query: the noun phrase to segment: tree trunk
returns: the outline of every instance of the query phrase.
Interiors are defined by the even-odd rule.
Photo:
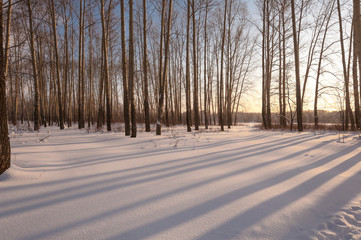
[[[55,11],[54,0],[51,0],[52,16],[52,23],[54,42],[54,47],[56,64],[56,68],[57,86],[58,103],[59,119],[60,129],[64,129],[63,115],[62,102],[61,92],[60,75],[60,68],[58,52],[58,48],[57,37],[56,26]]]
[[[227,53],[226,82],[226,106],[227,124],[227,128],[229,129],[231,128],[232,120],[232,111],[231,107],[232,95],[232,69],[231,64],[232,66],[231,43],[231,26],[232,10],[232,6],[233,0],[230,0],[229,5],[227,11],[229,11],[228,18],[227,42]]]
[[[283,4],[282,19],[282,29],[283,35],[282,33],[282,38],[283,64],[282,68],[283,70],[282,77],[283,75],[282,83],[283,87],[282,91],[283,95],[283,100],[282,98],[283,104],[282,103],[283,109],[283,119],[282,126],[285,127],[286,127],[287,123],[286,118],[286,25],[285,27],[286,22],[284,13],[287,0],[284,0]]]
[[[337,0],[337,6],[339,21],[340,42],[341,46],[342,60],[343,70],[344,80],[346,95],[346,115],[350,117],[351,127],[352,130],[355,130],[354,118],[353,117],[350,101],[349,84],[349,80],[348,76],[347,71],[345,56],[345,52],[343,38],[342,15],[341,17],[341,8],[339,0]],[[348,123],[345,127],[347,128],[345,129],[346,131],[348,127]]]
[[[82,65],[80,69],[81,69],[81,120],[82,128],[85,128],[85,83],[85,30],[84,32],[85,26],[85,4],[86,0],[83,0],[83,4],[82,21],[82,27],[81,32],[82,36],[81,37],[82,41],[81,48],[81,63]]]
[[[10,40],[11,19],[12,7],[12,0],[8,0],[8,8],[7,15],[6,30],[5,47],[5,54],[4,59],[5,77],[7,77],[8,71],[9,58]]]
[[[122,65],[123,85],[123,101],[124,101],[123,105],[125,129],[125,135],[128,136],[130,135],[130,123],[129,104],[128,89],[127,68],[126,48],[125,33],[125,19],[124,14],[125,16],[124,4],[124,0],[120,0],[121,6],[121,35],[122,55]]]
[[[15,91],[14,104],[13,121],[13,125],[17,125],[18,117],[17,118],[18,113],[19,97],[19,78],[18,73],[15,73]],[[16,71],[18,71],[20,70],[18,61],[15,63],[16,67]]]
[[[164,0],[162,2],[161,29],[160,36],[159,55],[159,70],[158,74],[159,80],[158,92],[159,90],[158,101],[157,121],[156,124],[156,135],[161,135],[161,121],[163,104],[164,100],[163,101],[164,95],[162,74],[163,66],[163,43],[164,27],[164,23],[165,7],[166,1]]]
[[[135,101],[134,96],[134,73],[135,69],[134,62],[134,50],[133,29],[133,0],[129,0],[129,81],[128,85],[129,89],[129,97],[131,108],[131,137],[136,137],[137,134],[136,117]]]
[[[358,59],[356,42],[354,39],[353,44],[353,61],[352,65],[353,83],[354,94],[355,108],[355,116],[356,128],[359,129],[360,129],[361,122],[360,121],[360,103],[358,85],[358,80],[357,61]],[[354,38],[356,37],[354,34]]]
[[[64,0],[63,5],[64,3],[64,32],[65,50],[64,48],[65,53],[65,57],[64,76],[64,81],[63,86],[64,84],[63,99],[63,116],[64,122],[67,121],[69,126],[69,119],[67,116],[67,94],[68,90],[69,74],[69,52],[68,33],[68,20],[66,12],[67,12],[67,4]]]
[[[285,34],[281,32],[282,20],[282,12],[284,11],[283,7],[283,3],[280,11],[281,11],[279,15],[279,22],[278,26],[279,30],[278,40],[279,58],[279,80],[278,84],[279,102],[279,119],[281,129],[283,126],[283,116],[284,118],[283,110],[282,91],[283,87],[282,89],[282,59],[284,56],[283,57],[282,46],[282,34]]]
[[[109,81],[108,62],[108,54],[107,41],[106,30],[104,14],[104,0],[101,0],[101,12],[102,30],[103,54],[104,60],[103,58],[104,63],[103,65],[104,67],[103,72],[105,89],[106,101],[107,123],[107,131],[111,131],[111,115],[110,100],[109,85]]]
[[[147,9],[146,0],[143,0],[143,31],[144,51],[143,62],[144,82],[144,104],[145,124],[146,132],[150,132],[150,125],[149,106],[149,99],[148,80],[147,61]]]
[[[292,24],[293,36],[294,48],[295,64],[296,84],[296,97],[297,113],[297,117],[298,131],[303,131],[302,112],[302,103],[301,96],[300,81],[300,77],[299,56],[299,47],[298,42],[296,25],[295,12],[295,5],[294,0],[291,0],[292,18]]]
[[[205,129],[208,129],[208,123],[207,104],[208,99],[207,92],[208,92],[207,89],[207,24],[208,18],[207,20],[208,12],[208,7],[209,3],[208,0],[206,2],[204,24],[204,77],[203,75],[204,81],[204,119]]]
[[[354,27],[353,25],[354,33],[354,52],[353,57],[354,61],[353,66],[354,64],[354,73],[353,82],[354,90],[355,112],[355,120],[357,129],[361,129],[361,123],[360,102],[358,86],[357,69],[357,58],[359,62],[360,76],[359,76],[361,80],[361,30],[360,9],[360,1],[356,0],[353,0],[353,15]],[[361,83],[360,86],[361,88]]]
[[[263,10],[262,15],[263,13],[262,20],[263,20],[262,27],[262,124],[265,129],[269,128],[268,127],[267,117],[266,116],[267,108],[266,95],[267,97],[266,90],[266,68],[265,70],[266,65],[265,61],[266,57],[266,11],[266,0],[264,0],[263,3]]]
[[[72,101],[75,105],[75,96],[74,73],[74,34],[72,30],[71,33],[71,66],[70,85],[68,108],[68,114],[67,112],[68,120],[68,127],[72,126],[72,122],[73,118],[75,115],[73,111],[74,111],[74,105],[72,110]],[[70,12],[70,16],[72,14],[71,10]],[[73,97],[73,101],[72,99]]]
[[[225,0],[224,16],[223,23],[221,50],[221,56],[220,60],[221,64],[220,69],[220,74],[219,93],[219,124],[221,128],[221,131],[224,131],[223,112],[223,100],[224,96],[223,91],[224,93],[223,87],[224,83],[223,82],[223,69],[224,47],[225,43],[226,27],[227,7],[228,0]]]
[[[190,61],[189,52],[190,32],[190,0],[187,0],[187,25],[186,54],[186,91],[185,89],[186,95],[186,116],[187,128],[187,132],[191,132],[191,104],[190,97],[191,99],[190,92]]]
[[[89,18],[89,20],[90,24],[88,29],[89,33],[89,91],[88,114],[88,128],[90,128],[93,121],[93,76],[93,34],[92,30],[93,31],[92,27],[93,19],[92,13],[90,13]]]
[[[33,26],[32,12],[31,5],[31,0],[27,0],[28,14],[29,14],[28,18],[29,22],[30,40],[30,47],[32,62],[33,71],[34,85],[34,131],[38,131],[39,129],[39,95],[40,95],[39,91],[39,87],[38,74],[36,58],[35,49],[34,39]]]
[[[104,80],[103,82],[104,76],[104,59],[103,54],[104,56],[104,49],[103,51],[104,45],[103,47],[103,42],[102,40],[102,44],[101,49],[102,47],[101,56],[101,68],[99,84],[99,88],[98,103],[98,108],[97,125],[97,129],[100,129],[103,125],[103,92]]]
[[[324,51],[324,47],[328,30],[329,23],[333,12],[334,6],[335,1],[333,1],[331,8],[330,8],[328,16],[324,16],[327,17],[324,33],[321,45],[320,54],[318,64],[316,79],[315,93],[314,108],[314,126],[316,130],[318,127],[318,120],[319,122],[318,115],[318,108],[317,103],[318,105],[319,86],[319,80],[321,73],[321,66],[323,58]]]
[[[3,0],[0,3],[0,112],[3,114],[0,114],[0,174],[1,174],[10,167],[11,158],[11,154],[10,143],[8,135],[7,109],[6,102],[6,80],[5,71],[6,67],[5,62],[6,54],[4,54],[4,50],[3,43],[4,39],[3,32],[4,34],[3,23]],[[6,33],[9,35],[9,32]]]
[[[83,68],[82,59],[83,61],[82,54],[82,42],[84,42],[84,39],[82,39],[83,35],[84,28],[83,17],[83,1],[86,1],[84,0],[80,0],[80,4],[79,25],[79,43],[78,48],[79,46],[78,53],[78,128],[80,129],[84,128],[83,124],[84,120],[84,115],[82,103],[83,102],[82,97],[83,96],[82,92],[83,86],[82,87],[83,80],[82,82],[83,76],[83,71],[82,66]]]
[[[192,10],[193,38],[193,87],[193,100],[194,118],[195,130],[199,130],[200,119],[199,114],[198,92],[198,76],[197,51],[196,30],[195,7],[195,0],[192,0]]]
[[[164,76],[161,77],[159,93],[159,101],[157,118],[156,131],[156,135],[161,135],[161,120],[163,112],[164,98],[167,82],[167,68],[169,59],[169,55],[170,35],[171,28],[172,10],[172,0],[169,1],[168,18],[167,29],[165,47],[164,45],[165,50],[164,59],[164,67],[163,72],[159,72]],[[164,0],[163,5],[165,8],[165,2]]]
[[[265,85],[266,91],[266,114],[267,128],[270,129],[272,128],[271,117],[271,87],[272,67],[272,60],[273,52],[272,54],[273,48],[273,42],[272,40],[272,45],[270,45],[271,41],[270,36],[270,28],[272,24],[270,18],[270,2],[271,1],[267,0],[266,9],[266,14],[267,18],[266,25],[266,53],[265,51],[266,57],[265,63],[266,65],[266,77],[265,81],[266,87]]]

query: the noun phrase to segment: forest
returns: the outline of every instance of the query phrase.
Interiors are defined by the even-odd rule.
[[[79,129],[89,128],[94,125],[100,130],[112,131],[112,123],[123,122],[125,136],[137,137],[137,124],[144,126],[146,132],[155,131],[155,135],[161,135],[162,126],[185,125],[188,132],[212,125],[219,126],[221,131],[239,123],[242,112],[247,112],[259,103],[263,128],[270,129],[276,127],[287,128],[297,124],[297,130],[301,132],[304,128],[304,109],[312,115],[311,120],[316,130],[324,120],[318,116],[328,110],[337,112],[344,130],[360,130],[361,25],[359,1],[333,0],[256,0],[252,1],[230,0],[75,0],[9,0],[0,2],[0,108],[1,160],[0,173],[10,167],[10,148],[8,125],[26,125],[28,130],[38,131],[42,127],[55,124],[61,129],[77,124]]]

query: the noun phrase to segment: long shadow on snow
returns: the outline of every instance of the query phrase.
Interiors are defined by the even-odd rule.
[[[118,135],[109,135],[113,137],[112,138],[108,138],[96,139],[98,137],[94,136],[92,139],[92,141],[69,141],[65,144],[61,143],[48,143],[44,146],[50,146],[48,147],[57,146],[68,145],[75,144],[84,145],[97,143],[102,142],[107,142],[116,141],[120,139],[120,138],[115,137]],[[36,144],[15,146],[11,148],[17,149],[15,148],[28,148],[39,147],[39,143]],[[48,137],[58,137],[56,136],[51,136],[51,135]],[[126,142],[128,143],[124,145],[130,145],[130,143]],[[45,136],[39,136],[40,138],[40,139]],[[91,136],[85,135],[83,135],[89,137]],[[71,138],[71,136],[68,137]],[[33,152],[28,152],[31,153]],[[82,136],[81,134],[80,136]],[[125,140],[125,137],[124,138]]]
[[[217,208],[253,193],[272,186],[288,179],[300,173],[300,169],[294,169],[277,176],[242,188],[225,195],[206,202],[166,218],[128,232],[115,237],[113,239],[132,239],[132,236],[137,232],[142,231],[146,231],[143,236],[150,236],[172,227],[180,224],[204,214]],[[214,182],[236,175],[240,174],[246,170],[243,169],[229,173],[223,174],[222,176],[192,184],[192,185],[173,190],[170,192],[127,205],[117,209],[113,209],[110,211],[83,221],[80,223],[73,223],[54,229],[49,230],[49,232],[43,233],[31,237],[34,238],[43,237],[87,224],[97,220],[121,213],[122,211],[141,206],[141,205],[169,197],[172,195],[177,194]],[[331,159],[339,157],[338,154],[335,154],[319,161],[319,162],[308,164],[305,168],[311,169],[327,163]],[[309,151],[309,148],[274,161],[277,162],[287,160],[294,155],[298,155],[305,152]],[[315,149],[321,147],[315,145]],[[117,186],[112,187],[116,190]],[[327,144],[324,141],[322,145]],[[100,192],[98,190],[94,192]],[[352,148],[347,149],[351,150]]]
[[[104,157],[104,151],[107,149],[113,147],[105,147],[101,146],[99,149],[100,155],[95,157],[91,159],[88,158],[80,161],[74,158],[73,161],[66,161],[65,163],[55,164],[48,164],[44,166],[46,171],[60,171],[68,169],[72,169],[75,167],[82,167],[112,162],[139,158],[156,156],[169,154],[170,153],[175,154],[173,153],[188,151],[194,151],[194,147],[185,147],[177,149],[152,149],[152,151],[148,151],[141,153],[132,153],[121,156],[116,156]],[[245,140],[240,141],[234,140],[225,141],[225,142],[209,144],[202,146],[197,147],[197,150],[201,149],[205,149],[217,147],[226,145],[234,143],[249,141]],[[295,141],[298,139],[303,139],[301,140],[312,138],[319,139],[321,136],[315,137],[311,135],[307,137],[303,136],[299,136],[291,140],[285,139],[273,141],[272,143],[274,146],[277,141],[279,144],[288,143]],[[263,142],[265,143],[254,144],[252,145],[230,150],[230,149],[215,152],[216,154],[224,153],[228,153],[232,151],[251,148],[257,146],[266,145],[270,142]],[[35,166],[35,168],[31,166],[24,166],[16,165],[19,167],[27,170],[28,171],[39,171],[39,166]],[[163,165],[167,163],[172,163],[184,160],[185,159],[180,159],[163,162],[156,165]],[[41,152],[41,154],[46,153],[51,153],[58,152],[65,153],[69,151],[67,150],[65,151],[57,151]],[[202,155],[204,158],[208,155],[213,157],[214,152],[213,152]],[[23,155],[28,153],[21,153],[18,155]],[[52,167],[55,169],[48,169]],[[90,148],[93,150],[95,148]]]
[[[98,177],[114,175],[117,175],[124,172],[134,171],[144,169],[151,168],[184,161],[189,160],[189,157],[179,159],[164,161],[160,163],[151,164],[144,166],[125,169],[85,176],[69,178],[63,180],[59,180],[43,183],[39,183],[22,186],[0,187],[0,191],[8,190],[9,191],[15,191],[31,187],[42,187],[45,185],[47,186],[57,184],[61,184],[65,182],[71,182],[83,180],[89,178],[93,179]],[[287,138],[274,141],[272,143],[266,142],[238,148],[235,150],[243,153],[252,152],[261,150],[265,152],[274,145],[279,149],[281,144],[287,143],[288,144],[293,143],[291,146],[307,141],[311,139],[318,139],[321,137],[319,136],[308,135],[307,137],[303,136],[296,137],[291,139],[291,140]],[[89,160],[83,160],[82,162],[87,164],[80,165],[81,167],[120,161],[125,160],[147,157],[157,156],[161,154],[167,154],[171,153],[184,152],[184,150],[180,149],[176,152],[167,149],[160,153],[156,150],[153,151],[153,153],[146,152],[142,153],[133,153],[124,155],[120,157],[119,156],[105,157],[102,155],[98,156],[104,160],[99,160],[97,156],[93,161],[95,161],[88,164]],[[199,158],[201,162],[209,161],[209,159],[202,159],[208,156],[212,156],[216,153],[212,152],[211,153],[201,154],[191,159],[192,163],[189,164],[196,164],[200,162],[192,160]],[[229,154],[232,150],[225,150],[216,152],[218,154],[225,153]],[[74,165],[69,164],[69,167],[65,168],[61,168],[58,170],[65,170],[69,168],[74,168]],[[246,151],[241,151],[244,149],[249,149]],[[39,169],[34,169],[34,171],[39,171]],[[265,148],[261,146],[266,145]],[[237,152],[232,154],[239,154]],[[252,148],[256,146],[258,148]],[[45,169],[48,171],[50,169]],[[297,140],[301,139],[301,141]]]
[[[101,146],[101,150],[104,151],[104,149],[124,147],[127,146],[142,145],[148,143],[152,143],[154,140],[159,141],[168,139],[166,138],[159,138],[150,140],[134,141],[130,140],[139,140],[135,139],[127,138],[122,136],[122,138],[116,138],[101,140],[90,142],[84,142],[79,144],[87,144],[101,143],[110,141],[114,141],[127,140],[126,144],[117,142],[117,144]],[[205,144],[201,146],[196,146],[197,149],[210,148],[217,147],[234,143],[241,142],[245,142],[257,140],[266,137],[261,135],[253,136],[245,138],[220,141],[215,143],[211,143]],[[65,150],[61,150],[41,151],[41,153],[55,153],[60,152],[58,153],[69,152],[76,152],[90,150],[94,150],[94,147],[87,147],[85,148],[81,148]],[[68,142],[65,144],[51,144],[41,145],[41,147],[66,146],[74,144],[78,144],[77,142]],[[18,148],[39,147],[39,144],[36,145],[18,146],[11,147],[15,149]],[[38,154],[40,152],[23,152],[20,154],[34,154],[34,153]],[[181,149],[193,149],[193,145],[188,147],[184,147]],[[168,150],[170,149],[161,149],[157,148],[157,152]],[[170,136],[170,139],[174,138]],[[129,143],[128,141],[132,141]]]
[[[328,162],[343,156],[345,153],[337,153],[332,155],[298,169],[294,169],[267,180],[246,186],[226,194],[167,217],[126,232],[110,239],[133,239],[134,235],[151,236],[160,233],[169,229],[215,210],[216,209],[241,199],[249,195],[285,181],[290,178],[328,163]],[[359,162],[361,153],[341,163],[335,167],[324,172],[310,179],[291,190],[265,201],[261,204],[248,210],[240,215],[199,238],[201,240],[218,239],[219,236],[214,235],[219,232],[226,234],[230,229],[234,230],[238,230],[233,237],[235,237],[245,229],[273,213],[297,200],[329,180],[333,178],[335,174],[341,174]],[[360,147],[360,143],[358,145],[350,147],[344,151],[352,151]],[[359,189],[355,189],[353,195],[359,193]],[[260,209],[262,209],[262,216],[259,216]]]
[[[92,179],[92,182],[64,188],[65,189],[47,192],[43,194],[38,194],[35,196],[18,199],[13,199],[7,202],[0,202],[0,206],[6,206],[38,199],[45,199],[49,196],[55,197],[57,195],[63,196],[57,199],[57,202],[65,198],[67,202],[73,198],[69,197],[64,197],[64,194],[78,189],[91,188],[90,195],[108,190],[104,188],[104,184],[117,182],[117,188],[128,187],[133,185],[145,183],[149,181],[154,181],[165,178],[205,169],[222,165],[241,160],[245,158],[282,149],[283,148],[297,144],[307,140],[304,137],[303,140],[295,142],[291,145],[289,140],[287,145],[280,145],[280,143],[276,144],[278,146],[272,148],[274,142],[270,147],[265,149],[264,147],[246,151],[242,151],[231,154],[229,154],[229,158],[221,161],[213,154],[206,154],[199,156],[200,160],[160,169],[152,170],[146,173],[139,173],[131,175],[127,175],[118,177],[111,177],[108,179],[97,180],[95,175],[88,176]],[[327,144],[329,142],[321,142],[320,144],[289,155],[283,158],[254,165],[238,171],[239,174],[260,168],[277,162],[286,160],[322,146]],[[166,172],[162,175],[152,176],[138,180],[136,180],[119,184],[120,181],[127,181],[130,179],[140,177],[147,175],[153,175],[157,173],[161,173]],[[37,204],[32,205],[30,209],[39,208],[47,204],[38,201]],[[119,171],[110,174],[109,172],[102,174],[98,174],[102,176],[104,175],[108,176],[114,174],[118,175]],[[19,212],[14,209],[8,213],[4,212],[0,214],[4,216],[14,211]],[[213,159],[203,159],[204,155],[208,156],[211,155]],[[19,211],[26,211],[27,207],[22,207]],[[77,193],[75,197],[82,197],[83,194]],[[188,158],[178,159],[178,161],[182,162]],[[189,167],[189,168],[178,170],[180,167]],[[193,167],[191,166],[198,164],[202,164],[206,164]],[[167,172],[174,169],[178,171],[173,172]],[[255,152],[249,154],[243,155],[249,152]],[[265,150],[259,152],[260,148]],[[47,182],[42,184],[48,186]],[[30,187],[29,184],[23,187]],[[98,186],[102,186],[98,189],[96,187]],[[72,183],[75,181],[70,179]],[[226,158],[224,155],[222,159]]]
[[[244,230],[281,209],[284,208],[320,187],[327,182],[336,176],[345,172],[360,162],[361,157],[361,153],[358,154],[338,164],[338,165],[319,174],[302,183],[296,187],[265,201],[230,220],[198,238],[196,240],[205,240],[218,239],[217,234],[227,233],[231,230],[234,232],[232,237],[236,237],[244,231]],[[314,204],[314,208],[317,209],[317,205],[320,206],[324,205],[324,201],[328,201],[331,197],[336,197],[343,200],[338,201],[338,206],[341,207],[352,199],[361,192],[361,190],[357,188],[350,188],[348,185],[358,179],[359,181],[361,176],[353,175],[341,184],[333,189],[330,193],[326,195],[320,200]],[[326,163],[344,155],[344,150],[331,158],[326,158],[322,160]],[[303,166],[301,172],[305,172],[311,169]],[[357,146],[351,147],[350,152],[360,147],[358,143]],[[337,211],[341,209],[329,208],[330,211]],[[263,214],[260,216],[260,211]],[[285,239],[290,239],[286,237]]]
[[[117,161],[132,159],[136,158],[147,157],[169,154],[169,153],[182,152],[187,151],[194,150],[193,147],[187,147],[176,149],[168,149],[170,148],[162,149],[154,149],[150,152],[148,151],[140,153],[132,153],[120,156],[116,156],[104,157],[104,149],[109,148],[101,146],[97,149],[99,149],[100,154],[92,159],[78,160],[74,158],[72,163],[68,161],[65,163],[48,165],[44,166],[47,169],[39,169],[39,166],[24,166],[18,165],[14,162],[13,164],[24,170],[29,171],[34,171],[36,172],[44,170],[49,171],[60,171],[76,167],[81,167],[94,165]],[[213,148],[217,145],[221,146],[226,145],[237,142],[247,142],[261,138],[262,137],[252,137],[248,139],[246,139],[223,141],[219,143],[209,144],[201,147],[197,147],[197,149],[209,148]],[[41,154],[46,153],[53,153],[58,152],[65,153],[74,150],[63,150],[59,151],[50,151],[32,152],[31,153]],[[30,152],[24,152],[20,153],[17,153],[17,155],[26,155],[30,153]],[[174,159],[170,161],[162,162],[161,165],[168,163],[173,163]],[[252,145],[254,146],[268,144],[268,142],[263,143],[259,144]],[[53,166],[56,169],[48,169]],[[147,141],[143,141],[140,143],[149,142]],[[76,151],[81,151],[85,149],[81,149]],[[93,150],[96,148],[88,148]],[[243,147],[239,149],[247,148]],[[174,161],[179,161],[178,159]]]

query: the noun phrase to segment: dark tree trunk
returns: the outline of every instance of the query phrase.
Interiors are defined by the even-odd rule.
[[[65,57],[64,76],[64,82],[63,101],[63,114],[64,122],[67,121],[69,126],[69,120],[67,114],[67,96],[69,77],[69,52],[68,33],[68,21],[66,13],[67,9],[67,7],[65,1],[64,2],[64,29],[65,53]]]
[[[33,73],[34,83],[34,131],[38,131],[39,129],[39,94],[40,96],[39,89],[39,85],[38,74],[36,58],[35,49],[34,39],[33,26],[32,12],[31,5],[31,0],[27,0],[27,4],[29,17],[30,45],[31,56],[32,60]]]
[[[80,0],[80,4],[79,25],[79,35],[78,64],[78,128],[80,129],[84,128],[84,115],[82,102],[83,102],[82,96],[83,96],[82,90],[84,89],[83,86],[83,69],[82,59],[83,61],[82,54],[82,43],[84,42],[83,35],[84,28],[83,17],[83,1],[86,1],[84,0]]]
[[[125,19],[124,14],[125,16],[124,4],[124,0],[120,0],[121,10],[121,35],[122,55],[122,65],[123,85],[123,107],[124,115],[125,131],[125,135],[128,136],[130,135],[130,119],[129,106],[128,87],[127,66],[126,48],[125,33]]]
[[[193,38],[193,64],[194,68],[193,69],[193,100],[194,118],[195,130],[199,130],[200,119],[199,114],[198,92],[198,75],[197,52],[196,29],[195,9],[195,0],[193,0],[192,3],[192,10]]]
[[[299,47],[298,42],[296,25],[295,10],[295,5],[294,0],[291,0],[292,16],[292,23],[293,35],[294,49],[295,63],[296,83],[296,97],[297,113],[297,117],[298,131],[303,131],[302,112],[302,101],[301,97],[300,80],[299,56]]]
[[[187,3],[187,30],[186,49],[186,91],[185,89],[186,95],[186,113],[187,131],[190,132],[191,132],[191,104],[190,97],[191,99],[190,92],[190,61],[189,52],[190,32],[190,0],[188,0]]]
[[[4,39],[3,32],[4,34],[3,23],[3,0],[0,3],[0,112],[3,114],[0,114],[0,174],[10,167],[10,155],[11,157],[10,143],[8,135],[7,109],[6,102],[7,98],[6,97],[6,92],[5,61],[6,56],[4,53]]]
[[[54,46],[56,65],[56,69],[57,87],[58,103],[59,117],[59,121],[60,129],[64,129],[63,115],[62,102],[61,92],[60,75],[60,69],[58,49],[57,37],[56,26],[55,11],[54,0],[51,0],[52,22],[52,26],[54,41]]]
[[[208,129],[208,122],[207,105],[208,99],[207,92],[208,94],[207,87],[207,26],[208,6],[209,4],[207,0],[206,3],[205,15],[204,24],[204,77],[203,75],[204,81],[204,119],[205,129]]]
[[[136,137],[137,134],[136,117],[135,101],[134,96],[134,50],[133,29],[133,0],[129,0],[129,81],[128,85],[129,89],[129,97],[131,108],[131,137]]]
[[[106,107],[107,117],[106,115],[107,123],[107,131],[111,131],[111,113],[110,102],[109,83],[108,60],[108,54],[107,41],[106,30],[104,14],[104,0],[102,0],[101,3],[101,15],[102,27],[103,55],[104,59],[103,60],[103,76],[105,81],[104,82],[105,87]]]
[[[358,86],[359,85],[358,81],[357,72],[357,58],[359,63],[360,80],[361,78],[361,30],[360,9],[360,1],[356,0],[353,0],[353,13],[354,27],[353,25],[354,33],[354,52],[353,57],[354,61],[353,66],[354,66],[353,70],[354,74],[353,81],[354,90],[355,112],[355,120],[357,129],[361,128],[360,102]],[[361,88],[361,83],[360,86]]]
[[[172,0],[170,0],[169,4],[168,15],[168,19],[165,45],[164,64],[161,63],[160,68],[163,71],[159,71],[160,76],[159,87],[159,96],[158,109],[157,116],[156,131],[156,135],[161,135],[161,121],[163,113],[163,108],[165,95],[167,78],[167,69],[169,57],[170,34],[171,29],[172,7]],[[162,32],[161,37],[162,39],[164,28],[164,16],[165,0],[163,1],[162,20],[162,24],[163,26],[161,32]],[[161,53],[160,62],[164,61]],[[160,46],[161,52],[162,54],[162,43]],[[164,66],[164,68],[161,67]]]
[[[354,118],[353,117],[350,101],[349,84],[349,77],[348,77],[346,64],[345,53],[343,38],[342,15],[341,17],[341,8],[339,0],[337,0],[337,6],[339,22],[340,42],[341,46],[342,60],[343,70],[344,80],[346,95],[346,120],[348,116],[349,117],[351,124],[351,130],[355,130]],[[348,124],[346,124],[345,129],[346,131],[348,128]]]
[[[144,108],[145,120],[145,124],[146,132],[150,132],[150,125],[149,106],[149,99],[148,80],[147,61],[147,9],[146,0],[143,0],[143,30],[144,52],[143,61],[144,81]]]
[[[221,131],[224,131],[223,112],[223,101],[224,95],[223,84],[224,86],[223,79],[223,63],[225,39],[226,26],[227,8],[227,0],[225,0],[224,16],[223,23],[223,31],[222,36],[221,51],[221,55],[220,62],[221,60],[220,70],[220,74],[219,93],[219,124],[221,128]]]

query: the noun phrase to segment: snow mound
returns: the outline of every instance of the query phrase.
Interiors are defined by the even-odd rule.
[[[361,202],[355,202],[354,205],[350,205],[345,209],[340,211],[334,216],[329,218],[325,223],[321,224],[319,228],[310,231],[310,239],[324,240],[355,239],[361,239]]]

